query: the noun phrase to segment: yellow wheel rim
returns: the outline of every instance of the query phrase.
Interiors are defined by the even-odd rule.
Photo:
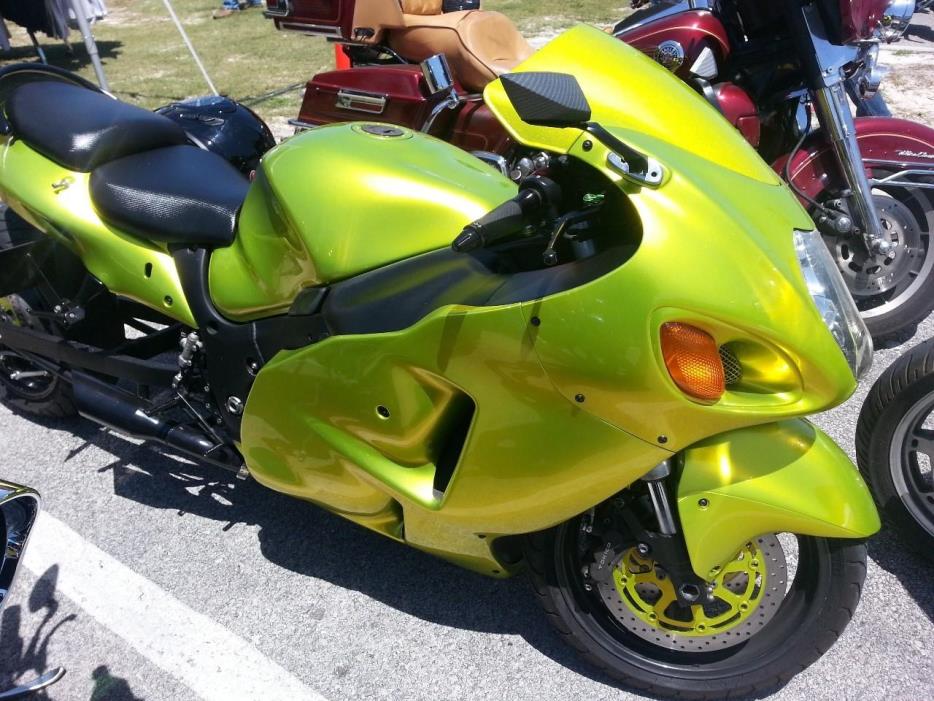
[[[663,568],[650,557],[641,555],[634,546],[624,550],[613,568],[612,586],[601,587],[602,598],[622,625],[640,637],[663,647],[693,651],[719,649],[737,644],[750,637],[771,619],[784,597],[787,578],[787,569],[781,544],[775,536],[763,536],[746,544],[729,563],[712,573],[706,589],[697,603],[689,607],[678,603],[674,584]]]

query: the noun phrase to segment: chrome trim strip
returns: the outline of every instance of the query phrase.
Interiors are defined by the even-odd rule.
[[[342,37],[341,31],[339,27],[310,24],[295,22],[280,22],[279,29],[286,30],[296,31],[310,35],[315,36],[338,37]]]
[[[362,93],[342,90],[337,93],[336,108],[341,109],[375,115],[381,115],[385,110],[387,103],[387,96],[383,95],[367,93]]]

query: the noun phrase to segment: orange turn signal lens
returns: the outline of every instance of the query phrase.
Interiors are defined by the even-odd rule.
[[[665,364],[675,384],[684,392],[690,396],[704,401],[718,401],[725,392],[725,379],[724,370],[717,343],[710,334],[694,326],[677,322],[667,322],[661,326],[660,334],[661,348]]]

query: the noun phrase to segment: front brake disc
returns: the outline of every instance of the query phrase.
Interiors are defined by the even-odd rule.
[[[787,566],[784,551],[776,535],[765,535],[745,544],[734,559],[717,571],[698,603],[688,607],[678,603],[673,582],[661,565],[648,557],[640,555],[634,546],[616,553],[611,577],[595,581],[602,600],[619,624],[637,636],[660,647],[682,651],[708,651],[732,647],[749,638],[772,619],[785,596],[787,581]]]

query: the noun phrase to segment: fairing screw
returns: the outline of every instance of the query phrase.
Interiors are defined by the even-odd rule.
[[[231,395],[226,402],[226,408],[229,413],[233,415],[238,416],[242,414],[244,408],[244,404],[240,398]]]
[[[587,140],[583,142],[582,147],[585,152],[588,152],[592,150],[593,146],[593,142],[589,140]]]
[[[705,498],[702,498],[698,500],[698,506],[701,508],[706,508],[709,504],[709,500]]]
[[[535,316],[531,317],[530,322],[533,326],[537,327],[541,325],[541,320],[538,316]]]
[[[657,439],[658,443],[661,444],[666,444],[668,441],[668,437],[665,435],[659,435]]]
[[[645,543],[639,543],[637,546],[637,550],[639,554],[644,556],[649,554],[652,551],[649,545]]]
[[[583,403],[585,400],[585,395],[578,393],[575,397],[575,401],[579,403]]]

